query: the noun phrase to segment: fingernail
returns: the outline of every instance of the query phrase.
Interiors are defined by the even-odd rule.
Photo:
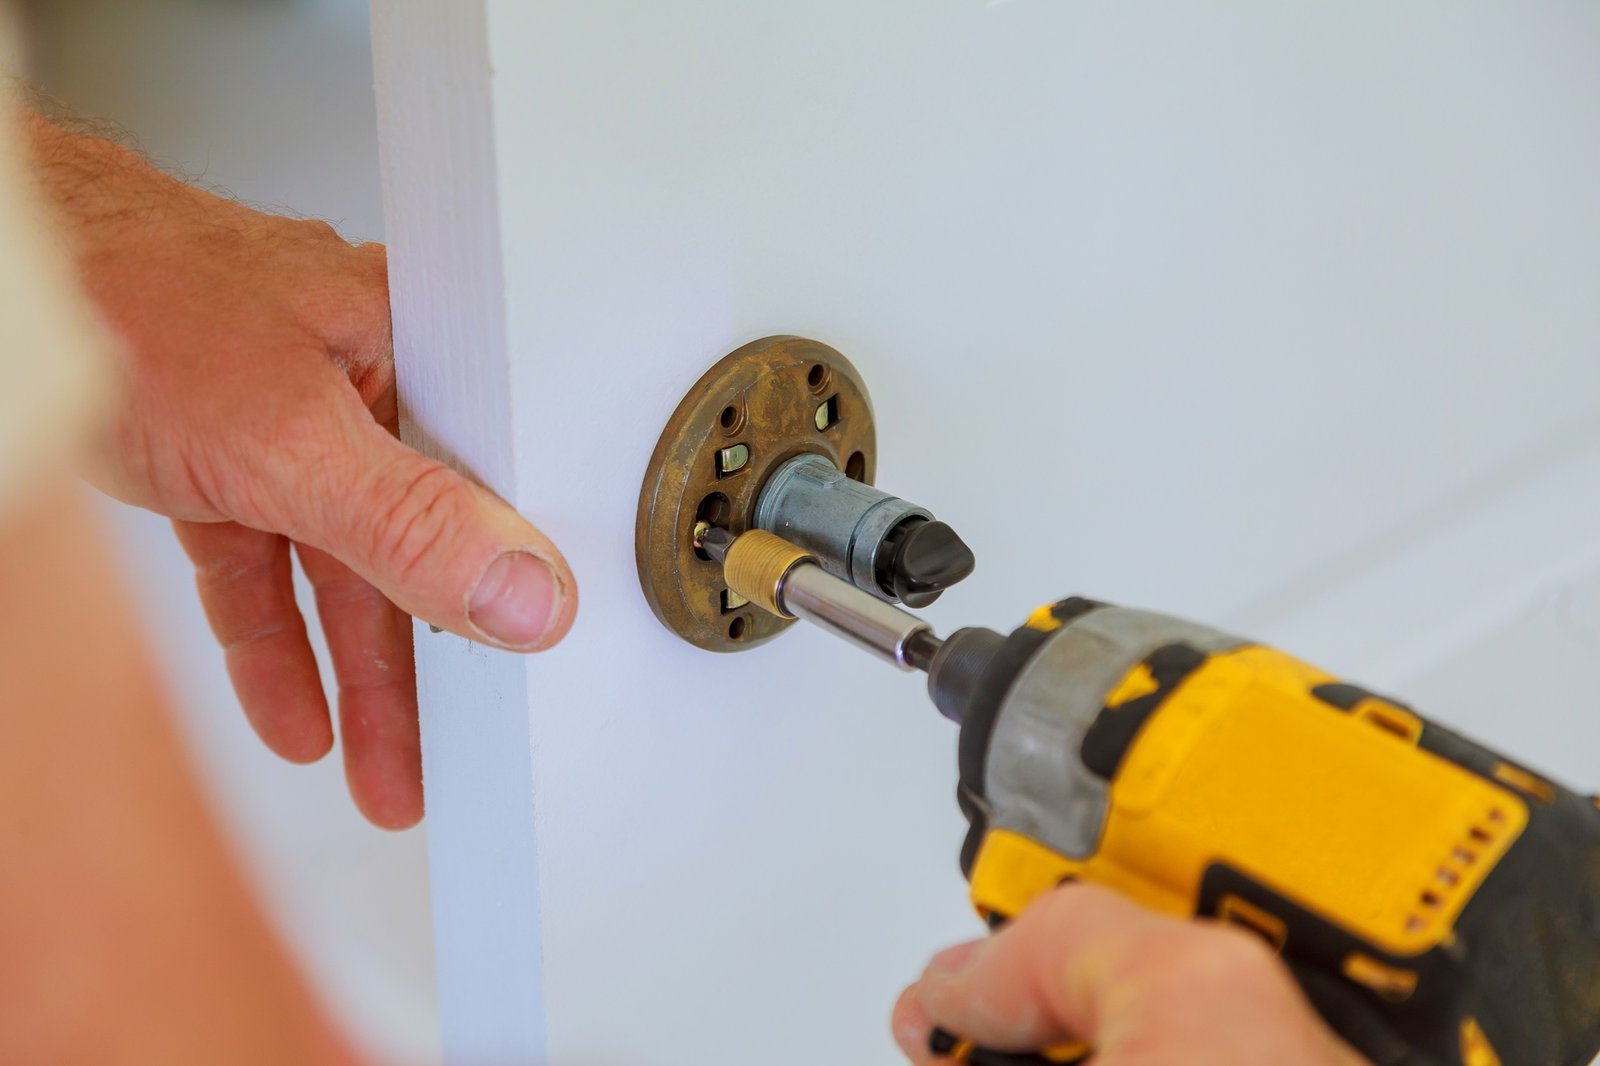
[[[903,991],[895,1006],[892,1016],[892,1032],[897,1043],[906,1056],[913,1061],[921,1061],[926,1055],[931,1024],[917,997],[914,986]]]
[[[919,1016],[896,1022],[893,1029],[893,1036],[902,1050],[909,1055],[921,1052],[927,1048],[931,1028],[924,1017]]]
[[[505,552],[494,560],[480,579],[469,600],[468,616],[473,625],[494,641],[513,648],[527,647],[538,643],[561,608],[562,588],[554,570],[545,560],[526,552]]]

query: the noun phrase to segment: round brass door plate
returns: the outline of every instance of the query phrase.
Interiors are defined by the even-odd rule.
[[[742,651],[771,639],[792,623],[732,596],[723,582],[721,567],[694,547],[694,527],[702,520],[738,535],[750,528],[759,489],[780,464],[802,453],[823,454],[854,479],[870,484],[875,473],[876,443],[870,399],[858,372],[840,352],[820,342],[793,336],[775,336],[748,343],[713,365],[686,395],[669,420],[651,458],[641,490],[636,529],[636,558],[645,599],[664,626],[698,647],[714,651]]]

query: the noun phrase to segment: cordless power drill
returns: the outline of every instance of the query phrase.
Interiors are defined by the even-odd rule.
[[[958,800],[971,827],[960,857],[977,911],[993,928],[1066,880],[1100,883],[1162,912],[1235,923],[1275,945],[1308,998],[1333,1029],[1378,1066],[1582,1066],[1600,1050],[1600,813],[1594,802],[1418,715],[1406,705],[1340,680],[1281,652],[1167,616],[1074,598],[1040,609],[1008,637],[983,628],[963,629],[940,641],[923,620],[825,571],[814,554],[767,532],[702,529],[697,544],[723,566],[727,587],[771,612],[809,620],[906,669],[926,670],[932,702],[960,727]],[[972,1066],[1078,1063],[1092,1052],[1082,1044],[1022,1054],[987,1051],[940,1031],[932,1050]]]

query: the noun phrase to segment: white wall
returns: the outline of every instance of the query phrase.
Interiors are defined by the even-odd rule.
[[[1266,637],[1376,686],[1389,686],[1584,785],[1597,779],[1587,678],[1593,631],[1564,620],[1593,585],[1600,448],[1600,11],[1585,3],[1241,4],[815,0],[806,4],[486,1],[519,501],[566,547],[584,584],[584,612],[569,643],[528,665],[533,793],[500,796],[534,813],[549,1059],[576,1066],[814,1062],[804,1030],[855,1062],[892,1062],[881,1018],[894,989],[938,942],[976,929],[959,904],[949,733],[905,680],[804,631],[748,655],[713,658],[674,642],[645,610],[631,567],[637,484],[661,422],[707,364],[749,338],[792,330],[833,342],[862,368],[878,406],[881,483],[930,505],[971,539],[980,569],[931,613],[942,624],[1014,625],[1035,602],[1072,590],[1187,614]],[[456,426],[433,404],[425,431],[448,443]],[[470,1053],[474,1036],[446,1019],[446,1046]],[[1542,698],[1516,697],[1530,671]]]
[[[152,156],[250,200],[332,220],[351,238],[382,237],[366,9],[361,0],[273,3],[175,0],[55,0],[37,9],[36,64],[43,85],[85,116],[114,120],[128,129]],[[339,1013],[361,1038],[396,1061],[435,1061],[439,1050],[422,830],[390,835],[363,823],[346,797],[337,753],[312,767],[289,766],[267,752],[250,731],[232,695],[222,663],[194,594],[190,569],[165,522],[140,512],[111,509],[195,751],[267,903]]]

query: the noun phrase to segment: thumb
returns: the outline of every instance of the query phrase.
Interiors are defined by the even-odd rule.
[[[327,457],[315,480],[288,472],[277,498],[291,513],[290,536],[335,556],[408,613],[461,636],[515,651],[540,651],[558,642],[569,630],[577,609],[577,582],[556,545],[504,501],[448,467],[403,445],[376,423],[364,418],[347,422],[341,448]]]
[[[937,958],[910,993],[921,1014],[902,1008],[901,1022],[909,1026],[923,1019],[985,1046],[1008,1050],[1034,1049],[1080,1038],[1096,1046],[1095,1062],[1298,1063],[1313,1066],[1348,1066],[1361,1061],[1317,1019],[1280,961],[1260,939],[1236,929],[1161,915],[1107,889],[1074,883],[1047,894],[977,948]]]

